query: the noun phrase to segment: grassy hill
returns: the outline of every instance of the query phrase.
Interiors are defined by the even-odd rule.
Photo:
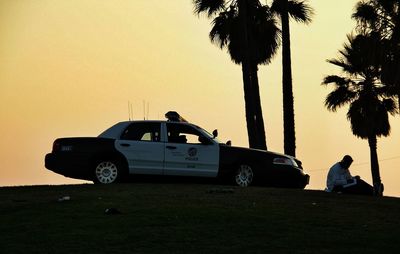
[[[398,253],[400,246],[400,198],[380,198],[332,194],[319,191],[309,191],[253,187],[247,188],[202,184],[130,183],[132,184],[13,187],[0,188],[0,253],[211,253]],[[114,208],[117,214],[105,214],[106,208]],[[58,201],[63,196],[69,196],[70,200]]]

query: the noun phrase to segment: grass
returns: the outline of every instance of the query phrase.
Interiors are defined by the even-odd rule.
[[[311,191],[254,187],[246,188],[201,184],[132,183],[131,184],[12,187],[0,188],[0,253],[211,253],[389,253],[397,253],[400,246],[400,198],[380,198],[332,194],[319,191]],[[116,208],[121,214],[105,214],[106,208]],[[59,202],[58,198],[69,195],[70,200]]]

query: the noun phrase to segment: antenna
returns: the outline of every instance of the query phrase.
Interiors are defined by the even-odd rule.
[[[145,112],[145,100],[143,100],[143,119],[146,120],[146,118],[145,115],[146,117]]]
[[[130,107],[130,103],[128,100],[128,120],[131,121],[131,116]]]
[[[132,102],[131,104],[129,100],[128,102],[128,115],[129,121],[133,120],[133,109]]]
[[[147,112],[146,118],[147,116],[147,120],[149,120],[149,102],[147,102],[147,111],[146,114]]]

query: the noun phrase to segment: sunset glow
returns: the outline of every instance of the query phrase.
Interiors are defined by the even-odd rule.
[[[0,0],[0,114],[2,139],[0,143],[0,186],[79,183],[84,182],[63,177],[44,169],[44,155],[51,151],[52,143],[57,137],[96,136],[115,123],[129,119],[128,103],[132,104],[134,119],[143,119],[147,114],[142,105],[149,106],[148,119],[163,119],[166,111],[174,110],[190,121],[210,131],[218,128],[220,140],[232,140],[233,145],[248,147],[244,108],[243,87],[241,67],[232,63],[228,54],[211,43],[208,36],[211,20],[206,17],[194,15],[192,1],[118,0],[113,1],[101,0]],[[371,184],[368,142],[352,135],[349,123],[346,119],[347,107],[333,114],[324,108],[324,99],[331,90],[320,85],[324,76],[330,74],[340,74],[338,69],[325,61],[334,57],[356,25],[350,16],[357,0],[310,0],[309,4],[314,8],[315,14],[311,25],[291,24],[292,60],[297,146],[297,157],[302,161],[306,172],[311,175],[311,182],[307,189],[324,189],[328,168],[342,158],[344,154],[351,154],[355,162],[350,169],[353,175],[359,175]],[[270,65],[259,67],[260,90],[268,147],[272,151],[283,153],[282,93],[281,83],[282,75],[280,53]],[[385,195],[400,197],[400,170],[400,116],[390,118],[392,129],[390,137],[377,139],[382,181],[385,185]]]

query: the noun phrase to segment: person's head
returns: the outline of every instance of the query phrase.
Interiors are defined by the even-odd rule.
[[[343,167],[347,169],[349,168],[353,161],[352,157],[349,155],[345,155],[341,161],[340,163],[342,167]]]

